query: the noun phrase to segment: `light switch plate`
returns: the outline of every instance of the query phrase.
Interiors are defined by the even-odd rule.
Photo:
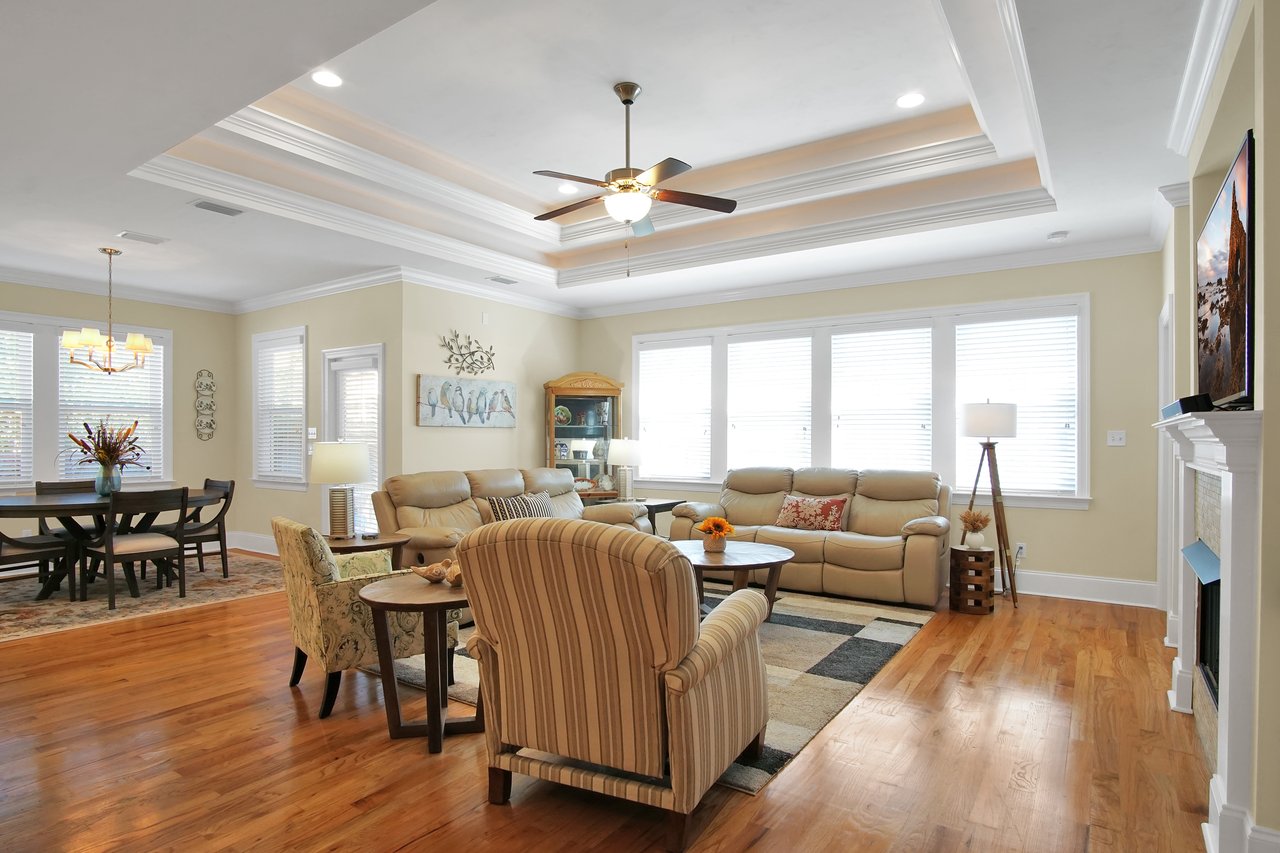
[[[1126,445],[1126,431],[1122,430],[1109,430],[1107,433],[1107,446],[1121,447]]]
[[[317,428],[313,427],[309,427],[307,430],[307,438],[310,440],[314,440],[318,438],[318,432]]]

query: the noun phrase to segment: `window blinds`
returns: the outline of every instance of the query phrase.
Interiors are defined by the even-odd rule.
[[[305,362],[305,332],[299,331],[254,335],[254,479],[304,484],[306,479],[305,400],[306,381]]]
[[[156,340],[153,352],[146,357],[145,366],[121,373],[107,374],[72,363],[64,357],[59,360],[58,428],[60,437],[70,432],[83,436],[85,423],[95,430],[100,421],[106,421],[111,428],[127,427],[137,420],[138,445],[146,451],[140,460],[144,468],[129,466],[122,471],[127,481],[166,480],[167,463],[164,444],[164,382],[166,347]],[[93,477],[97,472],[94,465],[77,465],[81,454],[68,452],[58,455],[60,479],[82,479]],[[70,445],[64,437],[58,444],[60,449]],[[116,336],[123,341],[123,331]]]
[[[799,337],[730,341],[728,347],[727,412],[727,465],[729,469],[760,465],[798,467],[810,466],[812,455],[811,443],[812,374],[811,337]]]
[[[340,441],[366,443],[369,450],[369,477],[365,482],[355,485],[355,525],[358,533],[376,533],[378,528],[371,500],[372,493],[377,489],[380,478],[379,442],[380,428],[380,372],[370,358],[333,361],[329,364],[334,376],[332,402],[334,407],[333,418],[335,437]]]
[[[958,324],[956,328],[956,404],[958,414],[966,403],[991,401],[1017,404],[1017,438],[997,438],[1001,491],[1075,495],[1077,487],[1079,397],[1078,392],[1078,316],[1072,315]],[[961,436],[957,427],[957,482],[970,482],[981,452],[978,438]],[[979,487],[990,490],[984,466]]]
[[[832,416],[832,466],[844,468],[896,468],[932,471],[932,330],[928,327],[832,334],[831,396]]]
[[[640,478],[706,479],[711,474],[711,430],[712,368],[710,340],[641,349],[638,354],[638,405],[640,438],[643,450],[643,461],[639,471]]]
[[[33,333],[18,330],[0,329],[0,488],[30,485],[34,480],[33,466],[34,448],[33,354]]]

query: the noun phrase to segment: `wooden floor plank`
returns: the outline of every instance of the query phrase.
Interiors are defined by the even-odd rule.
[[[13,850],[208,850],[441,849],[547,851],[572,847],[620,853],[660,849],[666,822],[655,810],[516,776],[511,805],[488,805],[482,736],[451,736],[442,755],[428,755],[424,740],[387,738],[379,680],[359,672],[345,674],[333,716],[317,720],[323,675],[309,670],[295,690],[287,686],[292,657],[285,596],[274,594],[0,643],[0,835]],[[939,612],[908,647],[757,797],[714,787],[695,816],[695,850],[1015,851],[1200,850],[1208,777],[1190,717],[1168,711],[1165,695],[1171,652],[1163,646],[1163,614],[1152,610],[1023,596],[1016,611],[1003,599],[990,617]],[[403,689],[411,713],[422,709],[422,697]]]

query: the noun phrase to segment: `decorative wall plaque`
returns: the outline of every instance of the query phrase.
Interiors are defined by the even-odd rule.
[[[197,437],[204,442],[212,439],[216,426],[214,415],[216,408],[216,403],[213,396],[216,391],[216,385],[212,371],[205,369],[200,369],[196,374],[194,385],[196,395],[193,406],[197,414],[194,424]]]
[[[459,376],[464,373],[475,375],[494,369],[494,351],[492,346],[486,349],[469,335],[463,336],[456,330],[451,330],[450,335],[441,337],[441,344],[449,353],[444,363]]]

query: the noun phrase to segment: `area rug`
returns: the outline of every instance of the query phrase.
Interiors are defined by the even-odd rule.
[[[776,602],[772,619],[760,627],[762,651],[767,668],[770,716],[763,755],[750,764],[733,764],[719,780],[720,784],[755,795],[833,718],[842,710],[934,614],[930,611],[783,591]],[[459,632],[463,639],[455,653],[455,684],[449,689],[450,698],[475,705],[478,680],[476,664],[463,650],[470,628]],[[396,677],[401,682],[421,689],[425,683],[422,655],[396,661]],[[729,589],[707,584],[707,598],[713,601],[724,597]]]
[[[41,586],[35,577],[7,579],[0,583],[0,642],[62,630],[280,591],[285,587],[279,562],[273,559],[232,552],[229,561],[229,578],[222,578],[220,560],[206,558],[206,572],[197,572],[195,560],[187,560],[187,597],[179,599],[177,586],[154,588],[154,567],[149,567],[147,580],[139,579],[140,598],[131,598],[122,573],[117,568],[116,611],[107,610],[106,582],[101,578],[90,584],[87,601],[68,601],[66,583],[47,600],[34,600]]]

